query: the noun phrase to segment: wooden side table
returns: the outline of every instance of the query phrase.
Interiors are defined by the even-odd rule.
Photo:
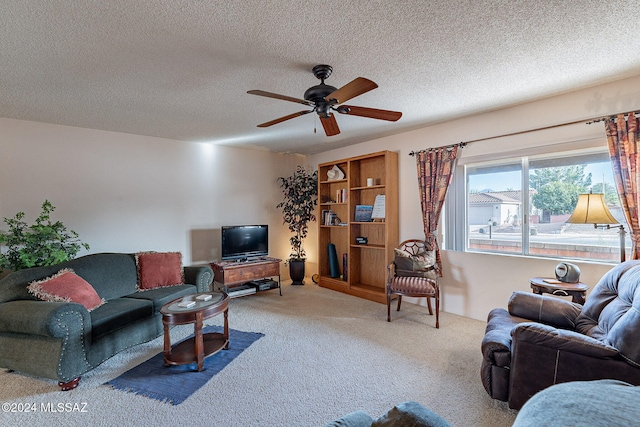
[[[590,286],[580,282],[574,283],[569,283],[561,282],[555,279],[537,277],[530,279],[530,284],[534,293],[539,294],[547,293],[559,296],[572,296],[572,302],[584,305],[586,298],[586,293]]]
[[[162,320],[164,328],[164,359],[165,365],[176,365],[196,363],[198,371],[202,371],[204,367],[204,359],[209,356],[229,347],[228,306],[229,297],[225,293],[219,292],[206,292],[185,296],[174,300],[166,304],[161,308]],[[170,338],[170,326],[194,323],[194,336],[172,346]],[[223,333],[202,333],[203,321],[221,313],[224,315],[224,326]],[[194,301],[194,305],[190,307],[182,307],[178,304],[184,301]],[[212,297],[208,300],[201,300],[197,297],[207,295]]]

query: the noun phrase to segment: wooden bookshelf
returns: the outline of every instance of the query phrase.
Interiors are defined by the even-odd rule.
[[[320,211],[319,230],[319,285],[331,289],[386,304],[385,284],[388,264],[393,258],[393,251],[398,243],[398,156],[396,152],[383,151],[365,155],[323,163],[318,166],[319,174],[318,190]],[[384,195],[384,218],[367,221],[355,221],[356,205],[373,206],[378,195]],[[339,276],[332,278],[328,249],[330,243],[335,244],[338,261]],[[328,180],[327,172],[337,165],[344,173],[346,178],[337,180]],[[367,244],[356,244],[356,237],[367,237]],[[347,256],[347,274],[344,278],[343,254]],[[367,185],[367,178],[373,179],[373,185]]]

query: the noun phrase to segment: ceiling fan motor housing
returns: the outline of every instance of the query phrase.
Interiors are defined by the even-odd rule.
[[[326,102],[324,98],[338,89],[334,87],[323,83],[322,84],[314,86],[306,90],[304,94],[304,99],[313,102],[317,103],[322,101]]]
[[[322,83],[306,90],[304,94],[304,99],[314,103],[316,113],[322,117],[328,117],[330,114],[330,108],[332,104],[326,101],[325,97],[337,90],[335,87]]]

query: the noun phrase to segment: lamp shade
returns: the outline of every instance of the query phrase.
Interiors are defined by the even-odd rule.
[[[567,223],[586,224],[617,224],[619,223],[610,212],[605,203],[603,194],[580,194],[574,211],[567,221]]]

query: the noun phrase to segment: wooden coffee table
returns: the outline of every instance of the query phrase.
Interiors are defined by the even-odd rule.
[[[204,370],[204,358],[214,354],[223,349],[229,349],[228,310],[228,304],[229,298],[225,292],[205,292],[182,297],[165,304],[160,310],[164,329],[164,359],[165,365],[178,365],[196,362],[198,371]],[[194,337],[190,338],[172,346],[170,338],[170,326],[189,324],[194,323]],[[203,321],[219,314],[224,313],[224,333],[202,333]],[[182,301],[195,301],[194,305],[190,307],[179,306]],[[206,301],[198,298],[207,295],[212,297]]]

